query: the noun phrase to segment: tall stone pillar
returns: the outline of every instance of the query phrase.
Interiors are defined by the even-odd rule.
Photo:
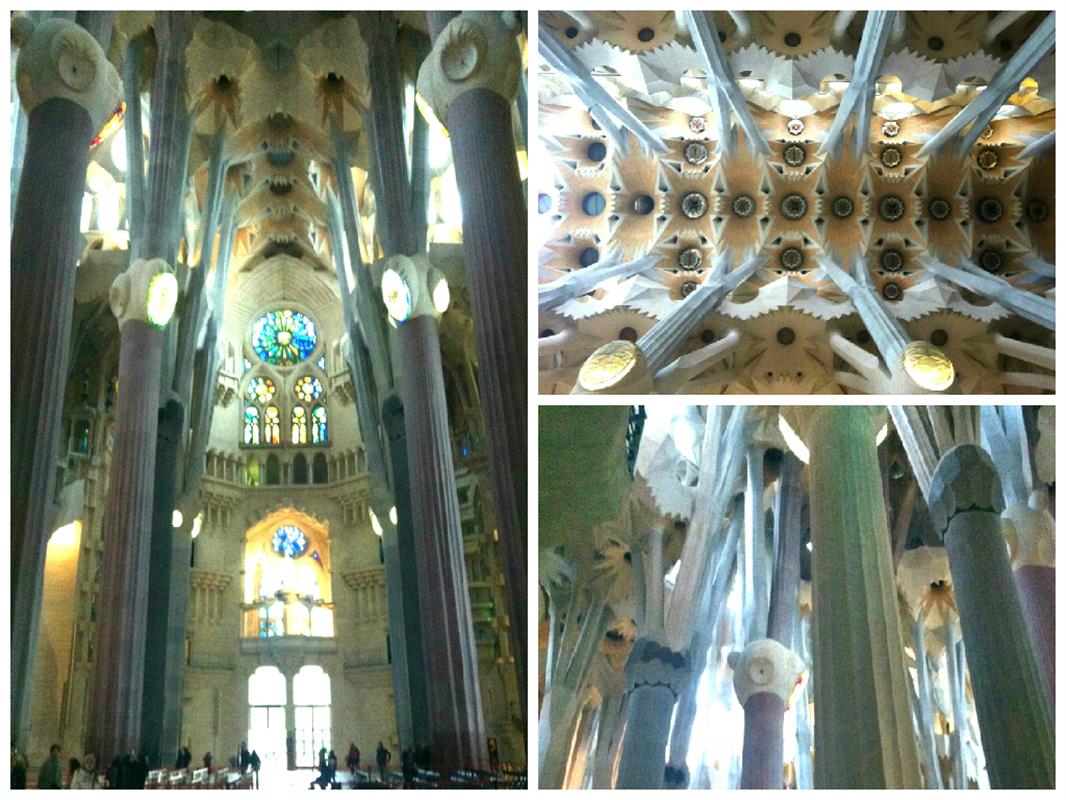
[[[888,527],[875,438],[875,411],[854,405],[810,408],[801,426],[810,452],[810,484],[814,635],[814,705],[817,710],[815,733],[815,788],[921,788],[922,784],[911,711]]]
[[[999,512],[1003,509],[1002,492],[994,464],[987,452],[975,445],[963,443],[945,453],[933,473],[928,502],[933,521],[943,533],[965,645],[970,676],[991,788],[1053,788],[1055,784],[1054,726],[1048,696],[1027,631],[1025,619],[1001,530]]]
[[[626,729],[623,739],[615,789],[663,789],[667,745],[674,706],[686,683],[688,663],[684,655],[648,639],[637,639],[627,660],[625,669],[629,692],[626,714]]]
[[[1015,579],[1032,646],[1048,692],[1054,714],[1055,692],[1055,569],[1054,520],[1049,512],[1047,494],[1043,491],[1033,491],[1026,504],[1020,503],[1010,506],[1003,512],[1002,523],[1010,550]]]
[[[50,523],[68,365],[76,263],[81,244],[80,217],[91,141],[121,100],[119,77],[93,36],[72,22],[53,18],[35,26],[27,17],[12,19],[12,35],[20,49],[15,78],[22,108],[28,117],[24,157],[12,231],[11,252],[11,369],[20,400],[11,406],[11,666],[12,728],[21,746],[27,730],[41,593]]]
[[[794,691],[802,679],[804,668],[802,659],[775,640],[764,639],[751,642],[742,652],[729,653],[728,662],[734,671],[733,682],[738,699],[745,712],[745,721],[742,758],[741,789],[766,789],[779,790],[783,788],[784,753],[783,728],[784,715]]]
[[[448,306],[447,283],[425,257],[395,256],[387,260],[381,288],[389,314],[396,323],[401,358],[405,366],[402,387],[413,522],[417,537],[415,544],[431,742],[437,767],[443,771],[488,765],[477,660],[470,605],[438,335],[439,317]]]
[[[120,327],[119,381],[110,476],[103,531],[103,556],[94,653],[94,674],[88,724],[88,747],[103,764],[109,764],[115,754],[141,748],[141,718],[143,697],[149,579],[149,558],[151,546],[160,371],[165,327],[173,313],[178,294],[177,283],[169,266],[162,259],[136,260],[112,285],[109,300]]]
[[[511,113],[522,69],[520,52],[514,34],[505,26],[498,12],[466,11],[451,20],[434,37],[434,47],[419,71],[418,88],[449,133],[463,215],[463,237],[467,285],[473,309],[479,392],[488,440],[493,493],[506,574],[511,640],[521,692],[526,688],[527,562],[527,428],[521,421],[527,419],[526,296],[527,225],[525,200],[517,163]],[[430,11],[431,26],[442,21]],[[472,58],[456,58],[457,53],[471,54]]]

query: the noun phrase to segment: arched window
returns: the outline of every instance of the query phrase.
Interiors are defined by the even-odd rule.
[[[325,444],[328,439],[328,416],[326,408],[320,405],[314,408],[312,412],[312,444]]]
[[[244,417],[244,427],[243,440],[246,445],[256,445],[260,444],[260,432],[259,411],[257,407],[249,405],[245,408]]]
[[[292,409],[291,416],[291,439],[293,444],[298,445],[307,444],[307,417],[305,408],[302,406],[296,406]]]
[[[266,485],[276,485],[280,484],[280,464],[277,456],[272,454],[267,458],[266,465]]]
[[[293,463],[293,484],[304,484],[308,483],[308,466],[306,458],[301,452],[295,456]]]
[[[264,420],[264,434],[263,438],[265,444],[276,445],[280,444],[280,413],[277,406],[268,406],[265,411]]]
[[[260,461],[256,458],[250,458],[246,465],[245,474],[246,482],[248,486],[260,486]]]
[[[315,454],[312,464],[312,481],[316,484],[322,484],[327,483],[327,462],[324,454],[322,452]]]

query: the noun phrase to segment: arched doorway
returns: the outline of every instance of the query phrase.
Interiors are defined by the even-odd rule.
[[[257,752],[261,760],[263,772],[280,771],[286,770],[286,728],[285,715],[287,698],[286,676],[275,666],[259,666],[248,680],[249,723],[247,741],[248,748]]]
[[[293,699],[295,714],[296,763],[298,767],[315,767],[318,762],[318,751],[325,746],[327,751],[333,749],[331,738],[331,683],[329,675],[319,666],[305,665],[293,678]],[[337,754],[338,760],[343,765],[344,754]]]

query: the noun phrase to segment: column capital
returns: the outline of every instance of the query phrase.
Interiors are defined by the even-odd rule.
[[[1004,506],[1000,481],[990,455],[981,447],[971,444],[961,444],[950,449],[939,461],[932,476],[928,500],[932,520],[939,530],[945,531],[956,514],[967,511],[1001,512]]]
[[[179,294],[177,281],[172,270],[165,260],[157,258],[149,260],[136,259],[126,271],[117,276],[110,289],[109,298],[111,309],[118,321],[120,329],[129,321],[137,320],[158,328],[164,328],[172,317]]]
[[[668,647],[649,639],[639,638],[634,644],[625,665],[625,672],[629,690],[632,691],[639,688],[660,686],[668,689],[676,700],[684,689],[689,671],[688,661],[685,655],[674,651]]]
[[[741,652],[734,651],[728,655],[728,664],[734,671],[733,681],[735,692],[743,707],[751,696],[758,693],[772,693],[778,695],[788,707],[796,686],[801,682],[806,666],[800,657],[774,639],[761,639],[752,642]]]
[[[394,255],[380,262],[382,299],[392,320],[398,325],[419,316],[428,316],[438,321],[450,304],[450,293],[447,281],[442,273],[423,255],[412,256]]]
[[[1025,566],[1036,566],[1055,567],[1055,523],[1048,510],[1049,502],[1046,492],[1039,490],[1031,492],[1027,503],[1018,502],[1007,507],[1001,515],[1004,536],[1007,541],[1011,557],[1011,565],[1015,569]]]
[[[72,21],[54,18],[35,24],[26,17],[13,19],[13,39],[21,47],[16,68],[16,81],[19,97],[27,114],[50,99],[66,99],[82,107],[88,114],[96,132],[101,130],[122,101],[122,84],[116,69],[108,61],[105,53],[92,35]]]
[[[466,11],[452,19],[437,38],[432,50],[419,69],[417,89],[430,105],[440,122],[447,127],[447,116],[451,103],[462,94],[473,89],[486,89],[501,96],[509,103],[513,102],[517,94],[522,66],[519,48],[514,35],[506,26],[498,13],[482,11]]]

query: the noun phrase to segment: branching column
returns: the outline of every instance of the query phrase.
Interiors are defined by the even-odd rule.
[[[627,661],[625,668],[629,691],[626,731],[624,735],[616,785],[616,789],[663,789],[666,752],[674,706],[680,693],[685,688],[688,671],[688,662],[684,655],[673,651],[668,647],[647,639],[637,639]]]
[[[888,527],[875,440],[875,421],[872,409],[852,406],[833,406],[810,410],[805,428],[810,457],[814,639],[815,771],[815,788],[920,788],[922,784],[909,698]]]
[[[521,422],[527,417],[526,335],[526,270],[527,240],[526,207],[517,164],[511,110],[520,80],[521,58],[516,40],[497,12],[467,11],[450,21],[439,34],[419,73],[418,88],[448,129],[462,207],[466,278],[474,315],[479,394],[488,437],[493,493],[506,573],[512,649],[515,656],[520,692],[526,687],[527,549],[526,511],[527,429]],[[473,63],[458,64],[453,55],[464,48],[475,55]]]
[[[1001,529],[1002,492],[994,464],[987,452],[975,445],[963,443],[945,453],[934,472],[929,498],[930,515],[943,534],[964,638],[971,682],[991,788],[1052,788],[1055,783],[1054,727],[1047,693],[1028,636],[1024,617]]]
[[[114,281],[110,295],[111,308],[119,322],[121,339],[113,453],[103,531],[103,558],[94,658],[94,676],[88,730],[89,750],[107,765],[115,754],[141,749],[141,718],[144,681],[149,574],[160,375],[164,333],[161,329],[170,320],[177,297],[177,284],[167,264],[162,259],[138,260]]]
[[[791,696],[802,677],[804,666],[802,659],[775,640],[763,639],[751,642],[744,651],[731,653],[727,661],[734,670],[733,682],[737,697],[745,712],[745,718],[740,789],[768,789],[779,790],[783,788],[784,753],[783,728],[784,714],[789,705]]]
[[[420,603],[432,747],[438,767],[443,770],[487,765],[477,659],[470,606],[439,341],[440,293],[435,291],[443,279],[424,257],[395,256],[389,259],[382,283],[387,308],[398,325],[398,339],[405,370],[402,384],[414,529],[419,533],[416,543]]]
[[[67,378],[77,253],[81,243],[79,225],[90,143],[120,100],[118,76],[92,35],[70,21],[55,18],[35,26],[25,17],[13,20],[13,36],[21,48],[15,74],[20,100],[28,118],[26,146],[11,238],[11,316],[11,371],[20,401],[11,405],[11,652],[12,728],[19,746],[27,729],[38,620],[54,489],[65,382]],[[81,74],[70,75],[71,63],[81,66]]]

